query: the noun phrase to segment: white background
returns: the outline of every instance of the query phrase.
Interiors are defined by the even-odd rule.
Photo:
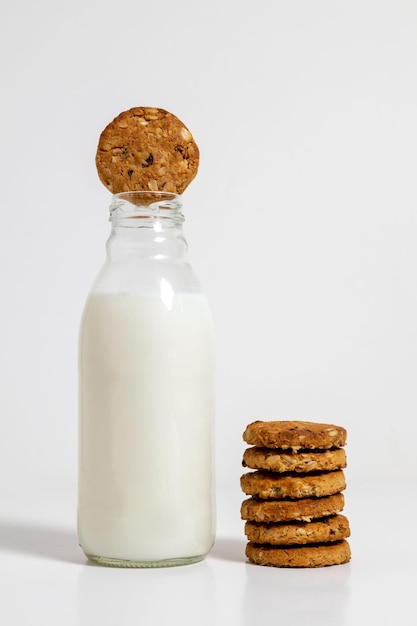
[[[0,277],[2,292],[0,339],[0,539],[6,585],[5,623],[56,623],[60,602],[69,624],[89,623],[90,596],[96,599],[134,582],[133,574],[86,568],[75,539],[77,440],[77,336],[80,316],[90,285],[104,259],[110,196],[97,177],[94,160],[99,133],[118,113],[133,106],[160,106],[179,116],[192,132],[202,152],[199,174],[183,196],[190,259],[210,299],[217,330],[217,422],[216,427],[219,530],[217,556],[191,570],[204,575],[204,588],[210,589],[233,563],[236,582],[249,571],[237,596],[192,596],[217,612],[203,611],[208,624],[223,623],[220,615],[227,607],[230,623],[253,623],[257,600],[265,607],[266,592],[258,597],[256,577],[277,575],[277,586],[270,577],[262,590],[283,588],[288,582],[283,573],[245,565],[243,531],[239,516],[242,431],[254,419],[308,419],[342,424],[349,430],[346,511],[356,523],[351,536],[362,583],[374,579],[374,592],[381,602],[381,568],[392,526],[375,528],[399,509],[404,515],[416,499],[417,259],[417,5],[410,1],[211,0],[107,1],[1,0],[0,180],[1,184]],[[332,623],[353,624],[361,598],[342,592],[344,607]],[[288,620],[310,578],[292,579],[283,609]],[[172,573],[140,575],[148,597],[152,597],[153,584],[172,589]],[[127,605],[120,622],[106,608],[100,618],[103,623],[126,623],[141,608]],[[397,528],[391,556],[401,547],[401,567],[413,559]],[[78,567],[74,586],[59,569],[65,557]],[[187,569],[175,570],[175,582],[195,580]],[[185,612],[180,602],[168,606],[171,617]],[[397,619],[392,604],[377,619]],[[367,553],[370,525],[379,539]],[[336,570],[354,575],[355,558],[350,565]],[[337,579],[332,567],[320,583]],[[49,605],[39,599],[50,584]]]

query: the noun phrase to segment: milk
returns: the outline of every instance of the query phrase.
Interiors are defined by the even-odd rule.
[[[106,560],[123,560],[142,564],[181,559],[198,560],[208,554],[214,539],[214,525],[212,424],[214,411],[213,382],[213,339],[210,313],[205,297],[197,293],[174,293],[167,288],[158,296],[141,296],[93,294],[87,300],[80,331],[79,362],[80,412],[78,534],[81,547],[88,556],[102,557]]]

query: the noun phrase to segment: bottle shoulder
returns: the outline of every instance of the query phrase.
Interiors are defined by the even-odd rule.
[[[105,262],[93,283],[90,293],[120,294],[141,295],[158,295],[162,289],[169,290],[175,293],[203,293],[202,288],[194,271],[189,263],[174,263],[170,261],[148,259],[138,262],[133,259],[125,259],[117,261]]]

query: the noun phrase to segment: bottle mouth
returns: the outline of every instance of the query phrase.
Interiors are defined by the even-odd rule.
[[[128,218],[167,218],[181,222],[183,221],[181,196],[175,193],[159,191],[128,191],[114,194],[112,200],[110,207],[110,221]]]

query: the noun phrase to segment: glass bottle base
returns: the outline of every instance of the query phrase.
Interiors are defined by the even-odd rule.
[[[116,559],[86,554],[87,558],[93,562],[100,565],[105,566],[119,568],[153,568],[174,567],[196,563],[205,559],[206,555],[202,555],[190,557],[176,558],[152,561],[136,561],[132,560]]]

